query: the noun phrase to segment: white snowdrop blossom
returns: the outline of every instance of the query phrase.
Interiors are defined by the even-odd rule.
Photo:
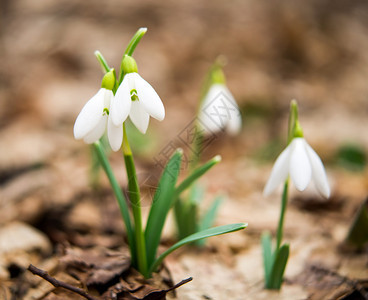
[[[234,135],[240,132],[242,122],[239,108],[233,96],[225,84],[215,83],[210,88],[203,100],[198,115],[200,127],[204,132],[206,134],[216,133],[225,129],[229,134]]]
[[[301,136],[293,139],[286,149],[278,157],[274,165],[269,179],[264,189],[263,194],[266,196],[270,194],[282,183],[287,179],[288,175],[290,175],[291,179],[298,190],[303,191],[309,183],[312,180],[320,194],[327,198],[330,196],[330,190],[325,171],[322,161],[317,154]]]
[[[110,104],[114,96],[112,91],[104,88],[100,88],[100,89],[84,106],[78,116],[75,122],[74,127],[74,137],[77,139],[83,139],[86,143],[90,144],[95,142],[99,140],[105,132],[108,121],[108,117]]]
[[[125,75],[123,80],[116,93],[115,97],[111,103],[110,110],[110,117],[114,126],[121,126],[128,116],[128,114],[133,123],[142,133],[146,133],[149,123],[149,117],[151,116],[161,122],[165,116],[165,110],[161,99],[151,85],[146,81],[136,72],[132,72]]]

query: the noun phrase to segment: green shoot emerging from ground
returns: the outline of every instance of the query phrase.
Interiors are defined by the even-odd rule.
[[[268,289],[280,289],[283,280],[283,276],[289,256],[289,244],[282,244],[284,219],[288,200],[288,196],[289,176],[298,190],[303,191],[312,179],[319,193],[327,198],[330,194],[330,191],[325,171],[322,162],[318,156],[305,140],[303,136],[303,132],[298,119],[298,109],[296,101],[294,99],[291,103],[288,133],[288,146],[279,156],[276,161],[264,190],[264,195],[267,196],[283,182],[284,186],[281,202],[281,209],[276,238],[276,246],[273,251],[271,235],[268,233],[262,234],[262,243],[264,264],[265,280],[265,287]]]
[[[182,193],[183,188],[175,195],[176,199],[174,209],[179,240],[200,231],[210,228],[214,222],[223,197],[218,195],[213,201],[205,213],[201,215],[200,205],[204,197],[205,189],[200,183],[191,184],[197,179],[220,161],[221,157],[217,156],[202,166],[198,167],[202,150],[202,145],[205,139],[222,131],[235,135],[241,130],[241,117],[239,109],[234,98],[226,85],[225,76],[222,70],[225,63],[225,58],[220,56],[211,67],[206,77],[202,89],[194,132],[194,149],[190,158],[190,167],[188,180],[184,181],[181,186],[186,188],[190,186],[188,193]],[[201,240],[195,243],[199,246],[204,246],[205,240]]]

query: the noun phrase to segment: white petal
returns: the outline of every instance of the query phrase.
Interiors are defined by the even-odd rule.
[[[241,129],[242,121],[240,114],[236,116],[233,116],[229,121],[226,127],[226,131],[231,135],[235,135],[239,133]]]
[[[218,123],[213,122],[213,121],[209,115],[201,113],[199,113],[198,117],[199,121],[198,123],[205,134],[214,134],[222,130],[222,127],[217,124]]]
[[[100,121],[95,128],[86,135],[83,140],[87,143],[89,144],[93,143],[97,141],[102,137],[105,132],[106,128],[107,116],[107,114],[100,119]]]
[[[330,190],[325,170],[322,162],[320,158],[314,150],[310,147],[308,143],[306,143],[306,149],[311,163],[312,169],[312,178],[315,185],[317,189],[324,197],[328,198],[330,195]]]
[[[149,115],[140,104],[140,101],[132,101],[131,109],[130,112],[129,116],[134,125],[138,128],[138,130],[145,134],[147,130],[149,122]]]
[[[275,163],[271,172],[271,174],[265,187],[263,193],[264,196],[268,196],[270,194],[282,183],[287,179],[289,168],[291,149],[290,144],[277,158]]]
[[[234,134],[238,133],[241,128],[241,117],[239,109],[234,98],[231,93],[225,85],[221,84],[213,84],[210,88],[203,100],[199,113],[199,118],[202,123],[204,129],[208,132],[216,132],[220,131],[225,128],[230,134]]]
[[[114,98],[111,103],[110,108],[110,116],[115,126],[122,125],[123,123],[126,119],[129,114],[131,106],[131,99],[130,90],[131,92],[130,82],[129,78],[131,74],[127,74],[118,89]]]
[[[110,110],[110,106],[111,102],[114,97],[114,95],[112,91],[110,90],[105,89],[104,100],[104,108],[108,108],[106,109]]]
[[[204,113],[203,111],[199,111],[198,116],[199,123],[198,121],[198,123],[202,130],[203,130],[204,134],[213,134],[222,130],[221,124],[215,123],[209,114]]]
[[[222,85],[212,85],[203,100],[200,109],[198,113],[198,117],[202,128],[206,133],[215,133],[221,131],[226,125],[228,121],[227,114],[222,114],[220,108],[222,105],[221,99],[223,92]]]
[[[235,135],[239,133],[241,129],[242,122],[240,109],[239,108],[235,100],[235,99],[229,89],[225,86],[224,87],[224,93],[229,103],[227,105],[230,112],[228,122],[226,126],[226,131],[231,135]]]
[[[231,135],[235,135],[239,133],[241,129],[242,124],[242,120],[239,108],[237,111],[237,113],[233,113],[230,118],[226,127],[226,131]]]
[[[101,88],[84,106],[78,116],[74,125],[74,137],[77,139],[82,139],[95,128],[100,121],[103,115],[104,101],[105,89]]]
[[[311,179],[312,173],[311,164],[308,156],[306,150],[306,143],[304,138],[294,138],[290,145],[292,149],[290,160],[290,175],[293,182],[296,187],[299,191],[303,191],[309,183]]]
[[[109,118],[108,123],[108,131],[107,129],[108,134],[108,138],[110,146],[113,151],[118,151],[120,148],[122,144],[123,138],[123,125],[115,126],[112,121],[111,118]]]
[[[150,115],[154,118],[160,121],[164,120],[165,114],[165,110],[162,102],[160,98],[156,92],[150,84],[146,81],[137,73],[132,73],[132,76],[134,76],[135,84],[137,91],[139,100],[144,110]]]

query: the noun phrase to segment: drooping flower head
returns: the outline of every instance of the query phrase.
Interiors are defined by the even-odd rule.
[[[282,183],[290,176],[295,186],[299,191],[303,191],[312,180],[319,193],[327,198],[330,196],[330,190],[325,170],[321,160],[317,154],[309,145],[304,138],[299,122],[296,119],[296,124],[293,137],[290,143],[287,147],[278,157],[274,165],[269,179],[264,189],[263,194],[266,196],[270,194]]]
[[[115,97],[111,103],[110,112],[110,116],[112,121],[112,125],[117,126],[121,126],[128,116],[128,114],[133,123],[142,133],[146,133],[148,126],[150,116],[160,121],[164,119],[165,115],[165,110],[160,98],[152,86],[141,77],[137,72],[137,66],[135,60],[131,57],[126,55],[123,60],[122,67],[125,74],[124,78],[116,93]],[[117,147],[113,147],[113,150],[117,151]]]
[[[115,79],[114,70],[109,71],[111,72],[106,73],[102,81],[101,87],[99,91],[89,100],[87,102],[82,109],[77,118],[74,125],[74,137],[77,139],[83,139],[86,143],[90,144],[95,142],[99,140],[103,135],[105,133],[108,120],[109,111],[111,102],[114,97],[112,90],[115,84]]]
[[[226,85],[225,75],[222,70],[223,63],[216,61],[209,74],[209,87],[204,97],[201,102],[200,108],[198,113],[199,123],[205,134],[211,134],[224,130],[226,130],[229,134],[234,135],[238,133],[241,129],[241,123],[242,123],[240,111],[235,99]]]

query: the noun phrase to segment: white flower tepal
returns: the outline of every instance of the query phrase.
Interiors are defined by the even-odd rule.
[[[78,116],[74,125],[74,137],[77,139],[83,139],[86,143],[90,144],[95,142],[99,140],[105,132],[108,120],[108,115],[111,102],[114,96],[112,91],[104,88],[101,88],[84,106]]]
[[[111,104],[110,111],[110,115],[112,122],[115,126],[121,126],[128,116],[128,114],[133,123],[142,133],[146,133],[148,126],[150,116],[160,121],[164,119],[165,115],[165,110],[160,98],[151,85],[147,82],[137,73],[135,72],[126,74],[116,93],[115,97]]]
[[[242,122],[239,108],[233,96],[225,84],[220,83],[212,84],[202,102],[198,116],[200,125],[206,134],[220,132],[218,131],[226,130],[229,134],[236,135],[241,129],[241,124]]]
[[[286,180],[289,174],[294,184],[299,191],[303,191],[309,183],[312,180],[320,194],[327,198],[330,196],[330,190],[325,171],[322,161],[317,154],[301,136],[293,139],[286,149],[278,157],[274,165],[269,179],[264,189],[264,195],[266,196],[270,194],[282,183]]]

